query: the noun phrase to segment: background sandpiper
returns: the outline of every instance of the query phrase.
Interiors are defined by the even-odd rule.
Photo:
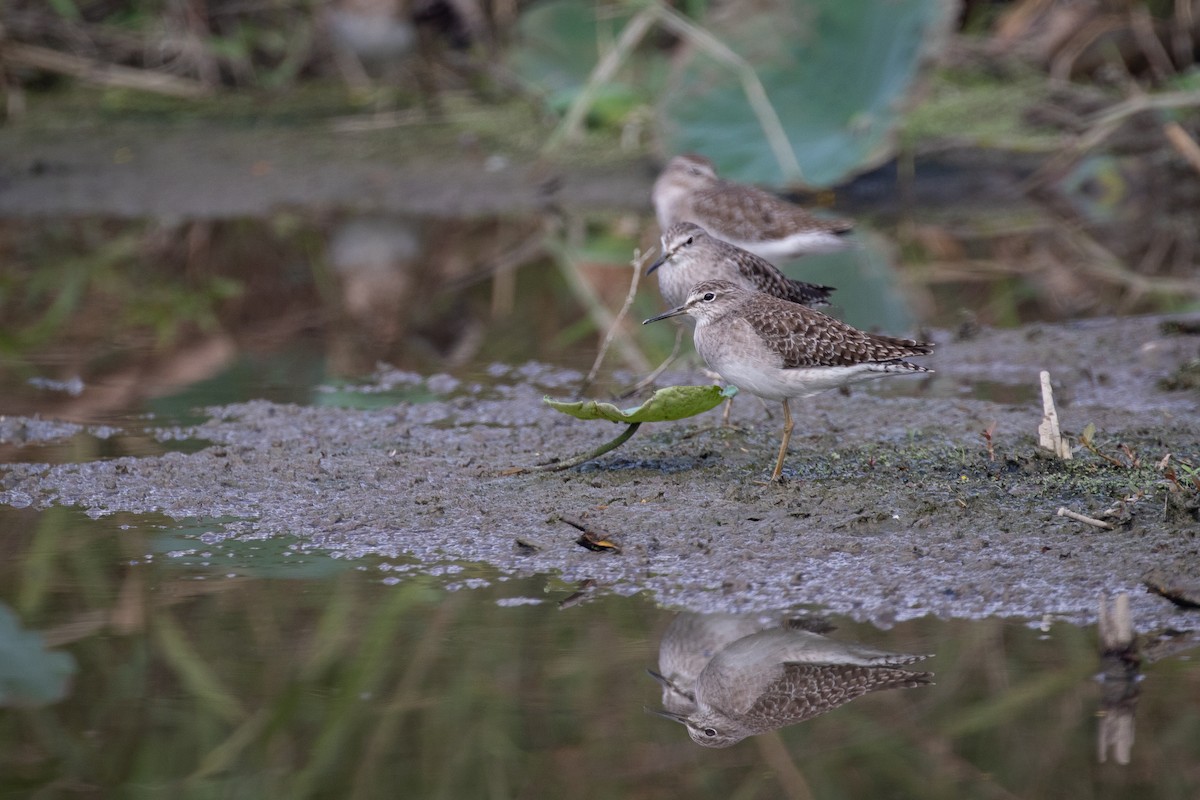
[[[707,280],[693,287],[683,305],[645,321],[644,324],[687,313],[696,319],[694,338],[696,350],[710,367],[735,386],[763,398],[782,401],[785,418],[781,446],[770,480],[779,480],[793,427],[788,400],[794,397],[808,397],[824,391],[891,374],[929,373],[931,369],[908,362],[904,358],[930,354],[933,344],[866,333],[818,311],[758,292],[749,291],[723,280]]]
[[[792,302],[810,306],[827,304],[834,287],[817,285],[789,278],[769,262],[745,250],[712,236],[703,227],[691,222],[678,222],[663,233],[661,257],[648,269],[648,274],[657,271],[660,290],[669,307],[676,307],[684,303],[692,286],[705,280],[725,280],[747,289],[761,292]]]
[[[652,198],[660,228],[665,231],[677,222],[688,221],[697,223],[714,236],[772,262],[785,261],[809,254],[835,252],[846,248],[849,243],[845,237],[854,224],[846,219],[818,217],[801,207],[755,187],[718,178],[711,161],[699,155],[685,154],[671,159],[654,184]]]

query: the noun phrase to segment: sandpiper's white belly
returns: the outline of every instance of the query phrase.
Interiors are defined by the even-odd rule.
[[[881,377],[885,373],[871,364],[860,364],[851,366],[819,367],[784,369],[773,367],[756,368],[746,362],[729,361],[720,365],[710,364],[725,380],[743,390],[764,398],[781,401],[786,398],[801,398],[862,381]]]
[[[715,324],[698,324],[694,338],[697,351],[710,367],[721,375],[723,379],[742,390],[767,399],[782,401],[786,398],[808,397],[831,389],[881,377],[889,371],[885,365],[870,362],[847,366],[816,366],[785,369],[781,357],[770,349],[746,320],[735,317],[725,317]]]
[[[716,234],[730,243],[773,263],[790,260],[802,255],[832,253],[846,249],[850,242],[844,237],[828,231],[815,230],[796,233],[784,238],[747,241],[739,240],[730,236]]]

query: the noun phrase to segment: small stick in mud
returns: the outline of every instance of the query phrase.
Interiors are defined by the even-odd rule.
[[[626,441],[635,433],[642,423],[636,422],[629,424],[624,431],[612,440],[587,453],[550,463],[524,467],[513,467],[502,470],[497,474],[503,476],[510,476],[524,474],[532,472],[555,471],[562,471],[584,463],[617,448]]]
[[[1061,435],[1048,371],[1043,370],[1039,373],[1043,408],[1043,418],[1038,430],[1040,447],[1051,452],[1063,460],[1072,460],[1069,442]]]
[[[1060,507],[1057,511],[1057,516],[1064,516],[1077,521],[1099,528],[1109,530],[1115,530],[1115,526],[1108,522],[1084,515],[1070,510],[1064,507]]]
[[[611,552],[617,554],[621,554],[621,548],[615,541],[615,537],[597,528],[564,516],[559,515],[559,520],[580,531],[582,535],[576,540],[576,544],[596,552]]]
[[[989,460],[995,461],[994,439],[993,435],[997,426],[997,421],[993,420],[988,427],[981,431],[981,435],[984,439]]]

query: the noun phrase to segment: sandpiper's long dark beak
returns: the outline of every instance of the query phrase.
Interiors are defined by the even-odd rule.
[[[645,711],[677,722],[686,725],[687,723],[687,716],[685,715],[663,710],[644,707]]]
[[[687,305],[681,306],[659,315],[645,320],[643,321],[643,325],[658,321],[683,314],[687,312]]]
[[[649,266],[645,275],[649,275],[666,263],[669,258],[669,254],[665,252],[653,263]]]

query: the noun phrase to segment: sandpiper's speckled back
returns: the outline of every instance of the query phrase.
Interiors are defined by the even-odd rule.
[[[699,282],[715,279],[726,280],[747,289],[758,291],[795,303],[811,306],[826,304],[834,288],[790,279],[767,261],[751,253],[712,236],[700,226],[691,222],[678,222],[667,229],[662,236],[662,254],[655,266],[661,293],[669,306],[682,306],[692,287]]]

